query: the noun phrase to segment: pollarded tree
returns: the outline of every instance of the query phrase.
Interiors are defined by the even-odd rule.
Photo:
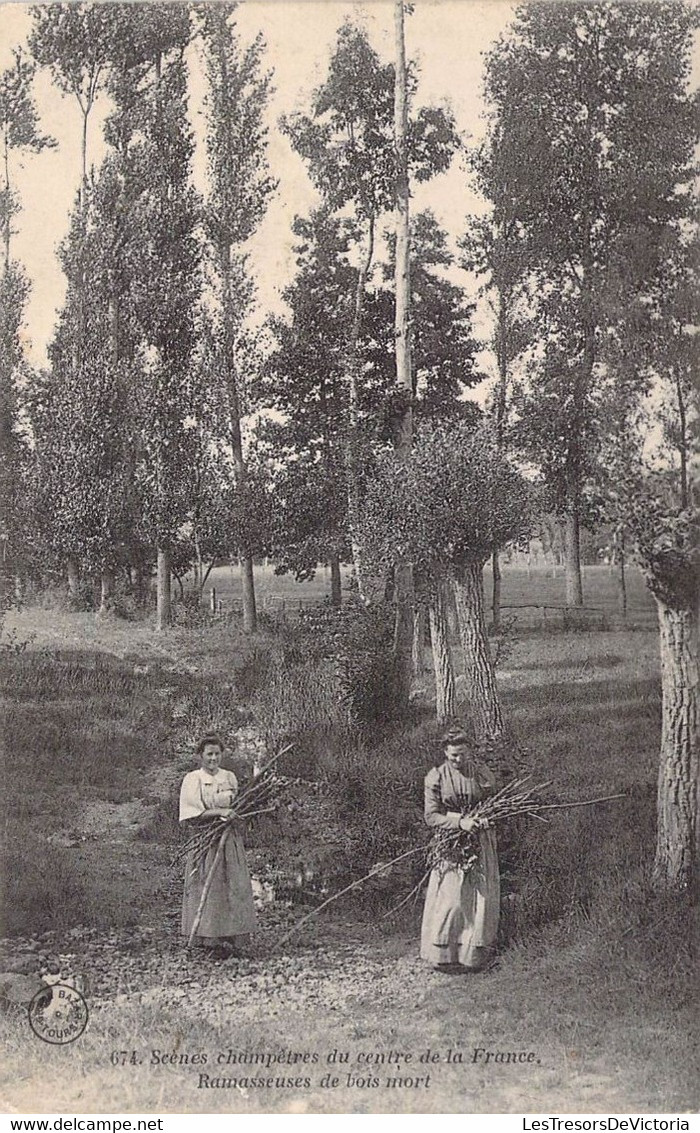
[[[423,432],[417,438],[409,461],[400,463],[393,455],[383,458],[368,489],[365,506],[365,533],[368,544],[383,563],[394,563],[399,556],[408,559],[428,577],[447,582],[453,588],[465,667],[467,696],[476,736],[480,742],[496,742],[504,736],[505,726],[486,629],[483,594],[483,567],[495,547],[503,546],[529,531],[531,491],[525,480],[499,453],[491,431],[463,424]]]
[[[684,179],[695,110],[686,94],[687,39],[694,16],[685,3],[632,4],[601,0],[591,4],[561,5],[537,2],[520,7],[512,26],[487,57],[486,94],[492,110],[492,144],[501,150],[495,176],[483,179],[489,200],[499,200],[498,169],[507,168],[514,210],[537,291],[538,339],[546,344],[523,405],[523,441],[531,456],[545,465],[552,491],[566,519],[567,601],[582,604],[579,537],[584,488],[594,460],[596,392],[605,370],[605,346],[624,314],[626,304],[644,290],[664,252],[664,232],[687,208],[674,189]]]
[[[700,405],[695,378],[698,362],[697,324],[698,312],[697,234],[689,239],[686,225],[669,234],[669,256],[658,276],[643,351],[639,352],[638,331],[633,320],[622,345],[625,361],[630,355],[639,365],[639,380],[633,390],[624,367],[611,374],[608,402],[621,407],[619,428],[603,448],[604,466],[607,473],[605,501],[610,518],[625,530],[627,541],[638,562],[656,602],[660,634],[662,708],[662,729],[657,798],[657,836],[654,865],[655,880],[662,886],[696,891],[700,876],[700,506],[696,474],[700,459]],[[664,428],[659,441],[659,417]],[[651,404],[643,404],[645,391]]]
[[[244,512],[247,508],[247,476],[241,422],[244,411],[242,361],[237,345],[243,322],[251,303],[252,289],[242,250],[261,220],[276,184],[268,173],[264,116],[270,93],[271,75],[263,69],[264,43],[260,35],[245,49],[239,41],[234,20],[237,4],[220,3],[200,7],[201,35],[208,88],[205,107],[209,186],[203,214],[213,267],[213,279],[218,311],[219,364],[214,378],[221,386],[220,402],[233,458],[237,495]],[[253,633],[257,627],[253,568],[254,542],[242,531],[238,549],[241,565],[244,632]]]

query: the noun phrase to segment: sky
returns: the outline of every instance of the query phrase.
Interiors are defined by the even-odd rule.
[[[389,0],[367,0],[363,3],[348,3],[343,0],[243,0],[237,19],[239,34],[245,43],[262,31],[267,45],[266,62],[273,71],[275,92],[269,108],[271,174],[279,180],[278,191],[258,232],[249,245],[250,265],[257,281],[260,311],[280,306],[280,292],[293,276],[291,221],[296,213],[306,214],[317,200],[303,165],[276,127],[280,114],[307,108],[311,91],[324,79],[337,29],[348,16],[364,22],[375,50],[387,61],[394,57],[393,3]],[[39,72],[34,86],[42,130],[56,138],[57,147],[37,155],[12,155],[11,175],[23,208],[16,220],[12,255],[23,263],[33,286],[26,313],[26,345],[29,362],[42,366],[65,288],[56,250],[67,230],[69,213],[78,186],[80,112],[73,99],[61,95],[46,72]],[[502,0],[418,0],[406,24],[406,52],[420,64],[419,103],[451,104],[460,131],[473,141],[484,135],[482,92],[483,54],[507,26],[515,6]],[[484,207],[471,192],[459,158],[450,171],[427,185],[416,187],[413,209],[430,206],[455,239],[463,229],[465,216]],[[10,65],[13,49],[24,43],[31,26],[30,7],[24,3],[0,3],[0,69]],[[108,108],[104,96],[95,110],[88,141],[88,161],[98,166],[102,154],[101,121]],[[200,101],[204,82],[196,58],[192,57],[190,113],[196,136],[201,133]],[[195,170],[195,180],[202,182],[201,149]]]

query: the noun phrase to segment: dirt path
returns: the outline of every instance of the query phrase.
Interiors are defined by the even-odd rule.
[[[618,1057],[606,1058],[606,1035],[578,1036],[577,1046],[551,1040],[544,1031],[532,1036],[523,1020],[513,1016],[498,968],[479,976],[449,976],[427,970],[418,957],[414,933],[381,934],[375,928],[338,922],[315,927],[299,944],[290,943],[277,955],[274,949],[289,923],[289,914],[272,907],[265,911],[249,957],[216,961],[204,953],[184,954],[173,913],[166,928],[156,925],[109,933],[77,929],[63,937],[47,934],[37,940],[3,942],[4,962],[51,969],[65,981],[78,971],[84,977],[91,1021],[84,1037],[69,1047],[46,1047],[29,1034],[24,1010],[7,1011],[3,1021],[14,1052],[1,1089],[8,1107],[17,1111],[224,1111],[293,1110],[305,1112],[579,1112],[664,1111],[652,1080],[641,1095],[637,1070]],[[240,1061],[241,1053],[274,1059],[266,1070]],[[113,1067],[114,1051],[133,1052],[137,1062]],[[486,1061],[486,1051],[521,1057],[522,1063]],[[294,1078],[301,1086],[258,1086],[262,1074],[266,1081]]]

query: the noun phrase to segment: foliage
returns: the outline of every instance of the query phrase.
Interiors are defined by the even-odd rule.
[[[10,155],[14,150],[38,153],[56,144],[54,139],[40,132],[38,114],[31,90],[35,69],[34,63],[24,58],[21,50],[15,50],[14,55],[14,64],[0,74],[0,142],[2,146],[4,161],[4,185],[0,195],[0,223],[4,234],[5,270],[9,270],[10,258],[11,218],[19,207],[10,180]]]
[[[523,477],[499,453],[492,434],[485,428],[474,429],[464,423],[454,426],[422,431],[416,439],[410,459],[405,464],[388,455],[381,460],[372,482],[368,487],[365,509],[365,537],[378,561],[389,565],[401,556],[428,573],[446,566],[485,561],[494,550],[526,533],[530,526],[530,489]]]
[[[352,226],[321,208],[308,219],[294,219],[298,275],[282,294],[289,308],[289,317],[272,319],[270,325],[275,347],[266,360],[255,388],[256,403],[266,411],[257,429],[263,451],[269,455],[275,500],[270,551],[280,569],[292,569],[298,578],[311,577],[319,561],[326,561],[333,553],[347,557],[347,501],[343,447],[348,402],[344,371],[347,324],[355,274],[347,259]]]
[[[72,94],[77,100],[84,115],[88,114],[107,77],[107,63],[113,44],[114,23],[112,13],[99,4],[86,4],[78,6],[70,3],[57,3],[47,7],[36,7],[32,12],[34,24],[30,40],[30,49],[34,58],[40,65],[49,67],[56,84],[64,94]]]
[[[492,109],[491,136],[479,164],[480,185],[494,204],[496,225],[505,224],[512,236],[505,265],[498,266],[509,282],[525,275],[536,307],[536,341],[529,357],[529,379],[518,400],[518,438],[523,450],[540,465],[556,509],[580,516],[582,488],[597,474],[598,439],[605,430],[605,420],[598,415],[597,395],[606,365],[615,360],[620,333],[627,343],[648,324],[648,294],[666,253],[668,228],[689,215],[692,142],[695,133],[693,100],[685,92],[690,63],[689,36],[694,16],[684,3],[633,5],[603,1],[585,5],[528,4],[519,9],[512,27],[487,57],[486,94]]]
[[[370,220],[393,208],[396,179],[396,162],[393,137],[394,69],[392,64],[383,64],[370,45],[363,29],[347,21],[339,29],[326,80],[313,94],[311,115],[298,114],[282,117],[281,128],[290,138],[294,148],[308,164],[310,174],[325,201],[334,212],[351,202],[359,220]],[[410,176],[419,181],[426,181],[448,167],[458,142],[453,117],[442,109],[420,108],[409,123],[409,152]],[[415,94],[415,77],[413,73],[410,94]]]
[[[475,307],[465,297],[463,289],[448,278],[454,260],[445,230],[441,228],[431,210],[425,210],[412,217],[410,235],[411,279],[411,347],[414,415],[417,422],[474,418],[476,406],[464,398],[464,393],[483,377],[476,365],[477,344],[473,329]],[[397,403],[393,282],[394,276],[395,238],[388,236],[389,261],[382,265],[383,284],[372,289],[367,296],[360,347],[364,371],[360,383],[360,408],[368,420],[368,429],[382,440],[393,440],[403,411]]]
[[[363,737],[374,744],[390,725],[403,715],[398,664],[392,650],[393,632],[393,611],[381,606],[366,607],[356,603],[349,603],[339,610],[326,603],[304,612],[296,626],[286,630],[279,649],[272,651],[262,674],[256,675],[257,690],[253,700],[254,712],[272,750],[289,741],[295,742],[294,759],[304,775],[313,774],[324,765],[325,755]]]

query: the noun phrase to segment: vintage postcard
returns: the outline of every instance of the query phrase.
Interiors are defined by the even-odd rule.
[[[599,1127],[684,1130],[697,1109],[698,673],[697,115],[697,8],[681,1],[243,0],[239,3],[78,2],[0,5],[0,548],[3,807],[0,1015],[3,1111],[10,1114],[130,1114],[147,1130],[166,1114],[617,1114],[638,1124]]]

